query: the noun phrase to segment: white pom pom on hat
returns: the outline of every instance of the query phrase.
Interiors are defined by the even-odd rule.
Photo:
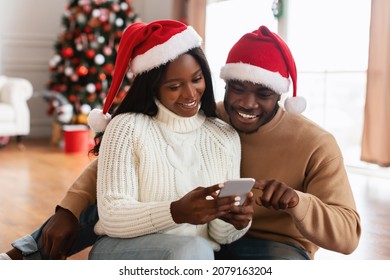
[[[293,96],[286,98],[284,106],[286,111],[295,114],[300,114],[306,109],[306,101],[303,97],[297,96],[297,72],[295,62],[290,50],[285,42],[276,34],[272,32],[265,26],[261,26],[256,30],[246,34],[239,39],[229,52],[226,63],[221,70],[220,77],[226,81],[233,80],[248,81],[257,84],[261,84],[269,88],[279,94],[288,93],[291,78],[293,86]]]
[[[306,108],[306,99],[300,96],[296,96],[294,97],[287,97],[284,103],[284,108],[285,106],[286,111],[295,114],[299,114],[303,112]]]
[[[129,69],[135,75],[143,73],[172,61],[182,54],[193,48],[201,46],[202,39],[193,28],[179,21],[173,20],[158,20],[150,23],[137,22],[128,26],[124,31],[119,44],[111,86],[108,93],[102,110],[95,109],[91,111],[88,117],[88,123],[92,130],[103,133],[111,118],[108,112],[122,83],[125,76]]]
[[[111,119],[111,115],[109,113],[103,114],[103,110],[94,108],[89,114],[88,117],[88,123],[89,125],[94,131],[99,132],[103,132]]]

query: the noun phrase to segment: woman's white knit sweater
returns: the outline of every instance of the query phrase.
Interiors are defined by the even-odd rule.
[[[99,235],[107,235],[112,237],[129,238],[154,233],[161,233],[194,236],[201,236],[210,241],[215,250],[219,250],[219,244],[226,244],[238,239],[246,232],[249,226],[243,230],[236,230],[232,225],[217,219],[206,225],[176,224],[173,220],[170,210],[171,202],[177,200],[198,186],[210,186],[234,178],[239,178],[241,153],[240,139],[236,131],[229,125],[216,118],[206,118],[201,111],[195,116],[188,118],[181,117],[171,112],[156,100],[159,111],[155,117],[150,117],[143,114],[129,113],[119,115],[112,119],[105,132],[100,149],[98,169],[97,194],[99,221],[95,227],[95,232]]]

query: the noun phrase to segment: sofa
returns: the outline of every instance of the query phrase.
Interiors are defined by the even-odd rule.
[[[11,77],[0,75],[0,137],[3,139],[10,137],[16,136],[17,142],[20,143],[22,136],[28,135],[30,132],[30,111],[27,102],[31,97],[33,93],[33,87],[30,81],[23,78]]]

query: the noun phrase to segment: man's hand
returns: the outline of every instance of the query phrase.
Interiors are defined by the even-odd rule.
[[[282,210],[295,207],[299,201],[299,197],[296,191],[282,182],[275,180],[261,180],[256,182],[253,189],[257,189],[262,191],[262,194],[257,197],[255,201],[258,205],[277,210]]]
[[[73,213],[66,209],[59,207],[54,215],[48,222],[45,226],[42,231],[42,244],[41,244],[45,254],[51,259],[61,259],[63,260],[67,258],[69,252],[75,241],[77,236],[78,222],[77,218],[73,214]]]

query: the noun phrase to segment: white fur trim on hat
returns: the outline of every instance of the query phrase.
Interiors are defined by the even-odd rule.
[[[103,111],[100,109],[94,109],[89,113],[88,118],[88,124],[91,128],[93,130],[96,132],[103,132],[106,128],[111,119],[111,115],[109,113],[103,114]]]
[[[173,36],[168,40],[162,44],[156,46],[150,49],[143,54],[137,56],[131,61],[130,65],[130,69],[132,73],[137,74],[145,72],[164,64],[175,59],[182,54],[193,48],[201,46],[202,39],[190,25],[183,31]]]
[[[231,80],[248,81],[257,84],[261,84],[271,89],[277,93],[282,94],[287,92],[289,88],[290,80],[284,77],[277,72],[272,72],[266,69],[248,64],[244,63],[229,63],[222,67],[221,71],[220,76],[223,80]]]
[[[304,97],[298,96],[294,96],[296,97],[287,97],[284,103],[285,110],[290,113],[297,114],[301,114],[306,108],[306,100]]]

